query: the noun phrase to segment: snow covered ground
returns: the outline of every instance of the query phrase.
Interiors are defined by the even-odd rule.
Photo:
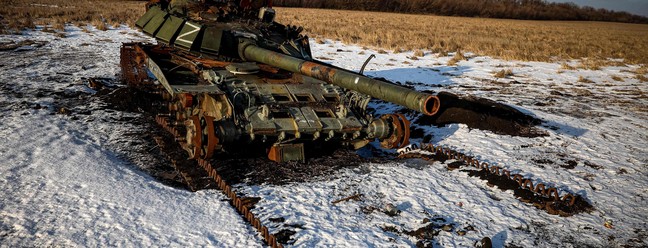
[[[115,119],[131,117],[129,113],[110,112],[99,107],[97,101],[71,109],[73,116],[51,114],[58,111],[60,102],[66,100],[53,93],[93,92],[85,85],[88,77],[114,78],[119,71],[119,48],[122,42],[143,39],[138,32],[124,28],[104,32],[91,29],[88,33],[74,27],[67,27],[65,39],[48,32],[28,32],[21,36],[0,36],[0,42],[31,40],[46,42],[42,47],[24,46],[14,51],[0,52],[0,181],[2,197],[0,201],[0,247],[15,247],[160,246],[205,246],[228,247],[238,246],[253,247],[261,244],[254,230],[246,225],[236,212],[225,200],[225,196],[215,191],[205,191],[194,193],[164,185],[120,157],[115,147],[124,146],[127,133],[139,131],[133,127],[116,126]]]
[[[452,56],[430,54],[414,59],[412,53],[385,54],[328,40],[325,44],[312,44],[315,58],[357,71],[369,54],[377,54],[366,69],[366,74],[390,79],[419,89],[475,95],[510,104],[543,120],[547,137],[528,138],[500,135],[455,124],[440,128],[422,127],[435,144],[443,144],[480,158],[584,196],[594,205],[595,211],[564,218],[547,214],[515,199],[512,193],[488,187],[485,182],[458,170],[448,171],[445,165],[417,160],[405,160],[382,164],[366,164],[306,183],[283,185],[236,185],[247,196],[263,197],[254,210],[276,232],[286,229],[295,231],[293,245],[303,247],[325,246],[332,247],[407,247],[416,245],[419,238],[405,234],[431,223],[447,227],[431,239],[436,246],[471,246],[483,237],[491,237],[495,246],[545,247],[549,246],[584,247],[647,246],[648,190],[648,86],[634,77],[639,66],[621,64],[596,70],[570,69],[558,63],[508,61],[472,56],[454,66],[447,65]],[[139,130],[137,125],[124,126],[113,120],[134,117],[138,114],[103,110],[98,99],[72,109],[73,115],[58,115],[60,95],[94,93],[85,83],[89,77],[115,78],[118,71],[120,42],[147,39],[138,32],[124,27],[104,32],[89,28],[89,33],[75,27],[67,27],[64,38],[50,32],[32,31],[19,35],[0,35],[0,44],[28,40],[45,42],[0,53],[0,183],[3,196],[0,200],[0,246],[85,246],[132,245],[247,247],[260,245],[260,237],[247,226],[217,191],[188,192],[162,184],[120,155],[140,144],[129,139],[128,134]],[[393,112],[394,105],[373,103],[379,113]],[[354,194],[363,194],[359,201],[331,202]],[[506,78],[495,78],[495,72],[510,69],[513,75]],[[389,204],[400,211],[394,217],[384,213]],[[284,217],[283,223],[268,220]],[[569,65],[576,66],[580,61],[571,61]],[[565,166],[575,162],[577,167]]]

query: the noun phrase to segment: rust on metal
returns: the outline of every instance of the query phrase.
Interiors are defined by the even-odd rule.
[[[202,127],[200,123],[200,117],[195,115],[189,119],[190,124],[186,126],[188,129],[192,127],[194,128],[190,131],[188,130],[187,134],[192,136],[186,138],[192,142],[188,144],[188,148],[192,151],[192,158],[196,159],[200,157],[201,153],[202,145]],[[174,128],[173,132],[177,132]],[[190,132],[193,131],[193,133]]]
[[[214,118],[210,116],[204,116],[205,121],[206,125],[207,137],[207,144],[203,158],[208,159],[212,157],[214,152],[216,149],[219,142],[219,140],[216,134],[216,131],[214,123]]]
[[[281,153],[277,146],[271,146],[268,152],[268,158],[272,161],[277,162],[281,162]]]
[[[183,94],[179,94],[179,100],[183,108],[188,108],[192,106],[194,102],[194,98],[191,94],[185,93],[181,93]]]
[[[404,115],[400,114],[386,114],[380,117],[389,122],[393,125],[393,128],[391,136],[381,141],[381,146],[385,148],[391,149],[398,148],[403,148],[409,144],[410,130],[410,124]]]
[[[441,103],[439,98],[436,96],[429,96],[425,102],[425,106],[424,110],[427,112],[424,114],[431,116],[436,114],[440,108]]]
[[[170,52],[172,62],[188,69],[195,73],[199,73],[204,69],[219,68],[223,68],[233,63],[227,62],[202,57],[198,57],[190,53],[182,52]]]
[[[560,198],[560,196],[557,189],[555,188],[549,188],[547,191],[547,196],[550,197],[551,197],[553,194],[554,200],[558,201]]]
[[[128,85],[132,86],[145,85],[150,83],[148,76],[145,70],[144,65],[145,58],[146,56],[143,50],[135,43],[124,43],[120,49],[120,65],[122,69],[122,75],[124,80]]]
[[[399,144],[398,148],[402,148],[408,145],[409,144],[410,132],[410,123],[408,119],[402,114],[395,114],[399,123],[400,123],[402,129],[399,131],[403,134],[401,136],[400,134]]]
[[[537,194],[545,195],[546,191],[545,185],[542,183],[538,183],[535,188],[534,193],[539,193]]]
[[[526,179],[528,180],[525,180],[523,187],[524,188],[528,189],[532,191],[534,190],[534,186],[532,181],[530,179]]]
[[[278,74],[280,69],[276,67],[260,63],[258,63],[257,66],[259,66],[260,70],[273,74]]]
[[[324,66],[310,61],[306,61],[301,64],[300,69],[301,73],[307,76],[313,77],[327,82],[332,82],[337,72],[337,70],[333,68]]]

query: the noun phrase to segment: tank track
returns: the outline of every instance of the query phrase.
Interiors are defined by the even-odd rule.
[[[199,189],[209,187],[209,185],[201,184],[196,185],[197,181],[204,179],[204,173],[213,182],[218,189],[230,199],[229,203],[235,208],[242,218],[258,231],[262,236],[265,243],[272,248],[281,248],[284,246],[278,242],[274,234],[270,233],[269,229],[250,210],[253,207],[249,198],[239,197],[234,188],[223,179],[210,161],[202,159],[188,160],[179,160],[175,158],[168,152],[166,154],[172,165],[180,174],[191,190],[195,191]],[[156,122],[164,129],[175,138],[179,145],[182,145],[180,132],[173,126],[169,124],[168,117],[160,116],[156,116]],[[155,140],[161,148],[171,145],[164,141],[162,137],[157,137]],[[192,171],[196,168],[201,168],[205,171]],[[193,162],[193,166],[189,165]],[[179,146],[176,150],[180,149]]]
[[[501,190],[514,189],[514,193],[520,201],[531,204],[538,209],[544,210],[550,214],[564,217],[568,217],[583,212],[592,210],[593,206],[582,197],[568,192],[564,190],[561,192],[555,187],[547,187],[547,185],[556,185],[547,183],[538,183],[534,185],[534,181],[539,182],[543,182],[543,180],[535,180],[532,178],[525,178],[521,173],[512,174],[510,170],[503,167],[480,161],[475,158],[449,148],[432,144],[413,145],[405,149],[400,150],[398,158],[402,159],[417,158],[428,160],[444,160],[453,159],[459,161],[460,164],[455,164],[451,169],[457,169],[461,166],[475,168],[478,170],[461,170],[467,172],[472,176],[478,176],[482,179],[488,181],[488,186],[495,186],[495,180],[504,185],[497,185]]]

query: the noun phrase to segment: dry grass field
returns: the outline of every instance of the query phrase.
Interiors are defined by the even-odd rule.
[[[14,32],[23,28],[32,28],[36,25],[49,25],[55,29],[62,30],[65,24],[73,24],[81,26],[88,24],[93,25],[102,30],[106,28],[124,23],[134,23],[144,12],[144,2],[140,1],[106,0],[76,0],[72,1],[66,0],[0,0],[0,33]]]
[[[278,8],[278,20],[284,23],[301,26],[312,36],[338,39],[344,42],[387,49],[394,51],[411,50],[430,50],[434,52],[444,52],[463,51],[509,59],[540,61],[551,61],[557,59],[590,58],[590,66],[596,66],[598,60],[605,58],[625,58],[628,63],[648,63],[648,25],[594,22],[531,21],[418,15],[334,10],[288,8]]]
[[[531,21],[473,18],[334,10],[291,8],[278,8],[278,22],[302,26],[311,37],[336,39],[348,43],[394,51],[414,50],[419,56],[423,54],[422,50],[443,53],[458,51],[469,52],[506,59],[538,61],[548,61],[587,58],[582,67],[594,69],[604,64],[606,58],[625,58],[627,63],[648,63],[648,25],[594,22]],[[36,25],[49,25],[54,29],[62,30],[65,23],[79,25],[91,24],[103,29],[122,23],[131,25],[144,12],[143,1],[95,0],[69,1],[65,0],[0,0],[3,7],[0,11],[0,32],[14,32],[23,28],[32,28]]]

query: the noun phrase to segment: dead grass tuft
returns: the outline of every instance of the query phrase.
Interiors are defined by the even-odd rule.
[[[461,51],[457,51],[455,54],[454,58],[460,61],[463,60],[467,60],[467,58]]]
[[[648,82],[648,77],[647,77],[643,75],[639,74],[640,75],[636,75],[636,79],[640,81],[641,82]]]
[[[616,81],[621,82],[625,82],[624,79],[619,76],[615,75],[614,74],[611,78]]]
[[[583,58],[577,68],[581,69],[592,70],[600,70],[603,65],[604,67],[607,63],[607,61],[600,59],[595,59]]]
[[[425,55],[425,53],[421,50],[416,50],[413,55],[413,56],[418,57],[424,57]]]
[[[503,69],[494,74],[494,77],[499,78],[505,78],[509,77],[514,76],[514,75],[511,69]]]
[[[466,60],[466,57],[459,51],[457,52],[456,52],[453,58],[448,61],[448,66],[456,66],[459,61]]]
[[[575,70],[576,68],[571,66],[565,62],[564,61],[561,65],[561,69],[564,70]]]
[[[643,75],[644,74],[648,74],[648,66],[644,65],[641,66],[641,67],[634,71],[635,74],[639,74]]]
[[[34,29],[36,26],[31,16],[32,15],[27,15],[22,18],[13,19],[9,19],[6,26],[5,33],[14,33],[19,34],[22,30],[27,29]]]
[[[55,30],[62,31],[64,32],[65,30],[65,23],[57,22],[51,27]]]
[[[81,25],[80,28],[81,28],[83,32],[88,33],[92,32],[87,28],[87,25]]]
[[[107,24],[103,21],[99,20],[94,20],[90,23],[94,26],[99,30],[104,31],[108,30],[109,28]]]
[[[590,84],[595,83],[595,82],[585,77],[581,76],[579,76],[578,82],[583,83]]]

